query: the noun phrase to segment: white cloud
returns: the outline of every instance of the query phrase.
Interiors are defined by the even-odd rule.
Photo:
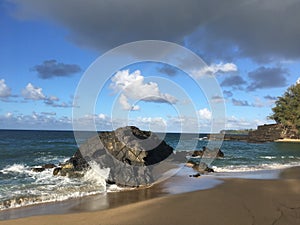
[[[6,98],[11,96],[11,90],[6,84],[4,79],[0,79],[0,98]]]
[[[101,113],[99,115],[98,113],[98,118],[103,120],[106,119],[106,115]]]
[[[9,112],[8,111],[5,115],[5,118],[12,118],[13,117],[13,113]]]
[[[121,94],[119,98],[119,102],[122,108],[122,109],[130,111],[136,111],[140,110],[140,107],[137,105],[132,105],[128,102],[128,98],[123,94]]]
[[[0,116],[1,125],[5,128],[10,129],[45,129],[50,130],[48,129],[61,130],[59,129],[65,130],[70,129],[72,128],[71,124],[72,120],[71,119],[67,117],[63,117],[57,118],[55,114],[51,114],[43,112],[40,113],[36,112],[32,112],[32,114],[25,115],[23,114],[17,114],[19,113],[14,114],[10,112]]]
[[[146,83],[144,78],[139,70],[137,70],[130,74],[128,70],[123,70],[117,72],[115,76],[111,79],[112,83],[111,82],[110,88],[117,92],[123,92],[120,96],[119,102],[124,110],[139,110],[140,108],[138,105],[130,105],[129,100],[149,102],[164,103],[175,104],[179,101],[175,97],[167,93],[162,93],[159,88],[158,84],[154,82],[150,82]]]
[[[164,118],[160,117],[139,117],[130,121],[130,125],[134,125],[140,128],[141,129],[155,131],[166,131],[167,126],[167,122]]]
[[[238,66],[233,63],[221,63],[217,64],[212,64],[209,66],[205,67],[200,70],[194,71],[192,73],[193,76],[197,78],[204,76],[213,76],[219,73],[229,73],[238,71]]]
[[[46,98],[47,97],[43,94],[42,89],[43,88],[36,87],[34,86],[30,83],[28,83],[26,87],[22,91],[22,95],[25,99],[38,100],[45,100]]]
[[[240,118],[233,116],[226,118],[226,129],[256,129],[258,125],[267,124],[271,122],[270,120],[266,120],[252,119]]]
[[[23,89],[21,93],[25,100],[33,100],[37,101],[42,100],[44,103],[45,104],[49,106],[63,108],[75,107],[71,101],[67,103],[65,102],[59,102],[60,100],[58,97],[54,96],[47,96],[43,93],[43,89],[39,87],[35,87],[33,84],[29,83],[28,83],[26,87]]]
[[[300,76],[296,82],[296,84],[300,84]]]
[[[199,116],[200,119],[211,120],[212,116],[212,115],[211,111],[206,108],[202,109],[201,108],[198,112]]]

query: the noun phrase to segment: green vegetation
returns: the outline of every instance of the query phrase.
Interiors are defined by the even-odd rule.
[[[277,124],[282,124],[285,128],[297,133],[298,135],[300,132],[300,83],[296,83],[298,84],[293,85],[287,89],[283,96],[278,98],[279,99],[275,102],[275,106],[276,107],[272,108],[273,114],[268,118],[275,120]]]

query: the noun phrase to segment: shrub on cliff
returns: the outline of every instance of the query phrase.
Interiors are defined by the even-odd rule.
[[[275,102],[275,106],[276,107],[272,108],[273,113],[269,118],[274,120],[277,122],[276,123],[284,125],[286,128],[291,130],[297,133],[299,137],[300,131],[300,83],[298,82],[290,87],[289,87],[282,97],[279,97],[277,101]]]

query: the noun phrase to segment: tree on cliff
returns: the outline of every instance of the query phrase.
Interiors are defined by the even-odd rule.
[[[275,102],[275,106],[276,107],[272,108],[273,114],[268,118],[275,120],[277,124],[281,124],[288,129],[292,130],[298,134],[300,134],[300,83],[298,82],[290,87],[289,87],[282,97],[279,97],[277,101]]]

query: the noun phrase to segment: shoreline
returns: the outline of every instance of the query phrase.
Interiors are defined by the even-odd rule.
[[[223,182],[220,178],[208,175],[201,176],[201,179],[189,177],[189,173],[191,175],[196,173],[192,168],[183,166],[176,174],[169,178],[160,182],[153,184],[148,187],[124,189],[120,191],[109,191],[98,194],[85,196],[61,201],[40,203],[13,208],[10,208],[0,211],[0,223],[5,220],[18,219],[34,216],[39,216],[52,215],[80,213],[98,211],[103,210],[107,210],[118,207],[155,198],[188,192],[213,188]]]
[[[284,214],[289,213],[283,218],[295,221],[299,225],[300,217],[300,167],[292,167],[282,171],[279,179],[272,180],[262,179],[218,178],[221,182],[203,190],[192,189],[188,189],[184,192],[171,192],[165,188],[175,183],[180,182],[183,187],[179,187],[179,191],[185,187],[182,177],[178,176],[173,177],[166,181],[145,189],[115,193],[107,193],[106,196],[110,201],[111,207],[102,209],[96,208],[93,210],[94,203],[100,201],[99,197],[92,196],[80,200],[81,202],[67,214],[51,215],[43,215],[10,220],[6,220],[0,221],[0,225],[25,224],[71,224],[73,225],[85,223],[93,225],[94,224],[162,224],[171,223],[165,219],[169,218],[172,224],[182,224],[184,218],[186,222],[195,220],[195,218],[189,218],[192,214],[199,215],[203,210],[207,216],[203,217],[202,213],[201,220],[211,224],[221,224],[213,220],[217,217],[213,215],[217,213],[219,217],[226,219],[223,224],[246,224],[254,218],[259,219],[267,219],[258,224],[266,224],[276,219],[280,218],[280,212]],[[188,178],[193,181],[200,182],[209,177],[203,176],[200,178]],[[90,207],[89,211],[81,211],[85,207]],[[199,202],[195,200],[199,198]]]
[[[274,142],[279,143],[300,143],[300,139],[294,139],[286,138],[282,138],[284,139],[280,139],[274,140]]]

